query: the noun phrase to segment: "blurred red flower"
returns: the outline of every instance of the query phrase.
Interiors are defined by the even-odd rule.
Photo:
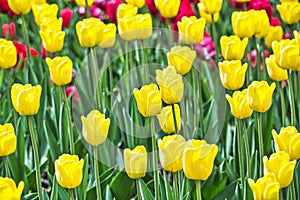
[[[17,53],[18,61],[15,67],[17,67],[18,64],[20,59],[21,59],[21,65],[22,69],[24,67],[24,63],[27,58],[27,49],[25,45],[19,42],[15,41],[13,41],[13,43],[17,50]],[[30,48],[30,55],[33,56],[39,56],[39,52],[36,50],[32,48]]]
[[[62,26],[63,28],[67,28],[70,24],[70,22],[72,18],[73,14],[73,11],[69,8],[63,8],[61,11],[61,16],[63,20]]]
[[[259,10],[266,10],[267,13],[269,17],[269,19],[272,17],[273,11],[272,5],[271,5],[269,0],[251,0],[247,5],[247,10],[252,10],[250,9]]]
[[[155,5],[154,0],[146,0],[145,3],[148,8],[148,9],[151,13],[153,15],[157,15],[159,11],[158,10]]]
[[[11,24],[3,24],[2,27],[2,36],[5,38],[15,38],[16,34],[16,28],[14,23],[9,23]]]
[[[75,108],[77,105],[77,104],[79,97],[79,95],[76,87],[75,86],[71,86],[67,88],[66,89],[66,94],[68,98],[72,97],[73,95],[73,106],[71,107]]]
[[[15,13],[10,9],[8,4],[8,0],[0,0],[0,13],[8,14],[10,17],[15,17],[18,15]]]
[[[115,23],[117,22],[117,18],[116,13],[117,15],[117,9],[120,4],[121,4],[123,3],[119,0],[114,0],[107,2],[106,7],[106,12],[109,17],[110,20]]]

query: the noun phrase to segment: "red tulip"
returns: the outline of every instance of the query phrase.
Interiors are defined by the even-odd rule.
[[[13,43],[17,50],[17,54],[18,60],[21,59],[21,65],[22,69],[24,67],[24,63],[27,58],[27,49],[25,45],[19,42],[15,41],[13,41]],[[36,50],[32,48],[30,48],[30,55],[33,56],[39,56],[39,52]],[[17,63],[15,67],[18,65]]]
[[[253,9],[256,10],[266,10],[267,13],[270,19],[272,17],[273,11],[272,5],[270,4],[269,0],[251,0],[247,5],[247,9],[249,10]]]
[[[107,2],[109,1],[107,0],[94,0],[94,5],[101,9],[101,10],[105,10]]]
[[[116,15],[118,6],[123,3],[121,2],[123,1],[117,0],[113,0],[108,2],[107,1],[106,8],[106,12],[108,15],[111,21],[115,23],[117,22],[117,17]]]
[[[2,36],[5,38],[15,38],[16,34],[16,28],[14,23],[9,23],[11,24],[3,24],[2,27]]]
[[[178,31],[177,22],[180,21],[183,16],[188,16],[186,17],[194,16],[195,14],[194,10],[192,8],[191,4],[189,0],[182,0],[179,8],[179,12],[178,12],[177,16],[172,19],[172,29],[176,31]]]
[[[155,5],[154,0],[146,0],[145,3],[148,8],[148,9],[151,13],[153,15],[157,15],[159,11],[158,10]]]
[[[244,3],[235,2],[237,1],[235,0],[228,0],[228,2],[229,6],[235,9],[243,9],[244,7]]]
[[[281,23],[279,19],[275,17],[271,17],[273,18],[270,18],[270,25],[273,26],[281,26]]]
[[[65,8],[61,10],[61,16],[63,20],[62,26],[63,28],[67,28],[70,24],[71,18],[72,20],[73,11],[69,8]]]
[[[200,44],[196,45],[196,49],[197,55],[203,59],[207,60],[211,58],[212,56],[216,55],[215,44],[212,39],[210,35],[206,32],[204,32],[204,36]]]
[[[73,95],[73,108],[75,108],[77,104],[79,97],[78,91],[77,90],[75,86],[71,86],[67,88],[66,89],[66,94],[68,98],[72,97]]]
[[[8,4],[8,0],[0,0],[0,13],[8,14],[10,17],[15,17],[18,15],[15,13],[10,9]]]

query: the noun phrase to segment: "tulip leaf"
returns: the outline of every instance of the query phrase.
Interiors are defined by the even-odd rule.
[[[84,159],[83,176],[82,182],[81,183],[79,187],[78,188],[78,193],[79,199],[86,199],[86,194],[88,181],[89,177],[88,170],[89,166],[88,162],[89,160],[88,155],[87,153]]]
[[[134,193],[134,181],[128,177],[128,176],[125,172],[121,171],[119,173],[115,175],[110,184],[110,187],[116,199],[130,199],[130,197],[132,197]]]
[[[154,200],[154,198],[151,192],[143,180],[143,179],[140,178],[138,181],[141,194],[142,198],[142,199],[149,200]]]
[[[204,183],[202,187],[202,194],[205,200],[206,199],[211,199],[226,187],[226,185],[228,178],[225,172],[220,172],[216,170],[213,170],[213,172],[210,176]]]
[[[42,194],[44,200],[49,200],[49,198],[45,190],[44,191],[43,189]]]
[[[166,192],[165,190],[167,200],[174,200],[174,198],[171,186],[170,187],[170,183],[168,179],[166,171],[163,171],[164,179],[164,184],[165,188]]]
[[[229,200],[234,198],[233,195],[235,192],[236,186],[238,186],[238,180],[236,180],[227,186],[213,198],[213,200],[226,199],[228,199]]]
[[[61,105],[60,107],[59,124],[59,130],[60,142],[61,152],[68,152],[68,134],[70,130],[69,129],[67,114],[67,109],[64,108],[64,105]]]
[[[56,176],[53,176],[52,190],[51,193],[50,200],[58,200],[58,183],[56,179]]]
[[[49,146],[49,148],[52,159],[51,159],[53,163],[56,159],[57,159],[60,154],[61,156],[61,152],[58,150],[60,149],[58,143],[55,138],[53,133],[52,132],[48,127],[48,126],[45,122],[44,120],[43,124],[44,130]]]
[[[113,196],[110,189],[109,185],[106,185],[105,196],[105,200],[112,200],[113,198]]]
[[[37,200],[38,198],[38,194],[36,193],[31,193],[27,194],[20,199],[24,200]]]

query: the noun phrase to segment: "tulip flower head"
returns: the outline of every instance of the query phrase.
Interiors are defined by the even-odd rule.
[[[117,9],[117,18],[118,20],[124,17],[134,17],[136,14],[137,16],[138,8],[131,4],[120,4]]]
[[[205,22],[211,24],[213,22],[217,22],[219,20],[220,14],[219,12],[216,12],[212,14],[208,13],[205,9],[205,7],[203,3],[198,3],[197,6],[198,4],[198,8],[201,18],[203,18],[207,21]]]
[[[137,146],[132,150],[128,149],[128,148],[124,150],[124,158],[125,170],[127,174],[130,178],[135,179],[143,177],[146,175],[147,165],[147,153],[146,148],[142,145],[138,146]]]
[[[223,56],[225,60],[242,60],[244,56],[244,53],[248,43],[248,38],[243,38],[242,40],[237,36],[233,35],[231,36],[222,36],[220,40],[221,50],[222,56]]]
[[[76,4],[79,6],[86,6],[86,2],[86,0],[75,0]],[[87,5],[88,4],[87,6],[89,6],[93,5],[94,1],[95,0],[87,0]]]
[[[15,152],[16,148],[17,139],[16,137],[14,128],[12,124],[8,123],[9,124],[0,125],[0,156],[7,156]]]
[[[226,98],[230,105],[231,111],[233,116],[239,119],[244,119],[249,117],[252,115],[253,111],[250,107],[248,103],[247,94],[247,89],[242,90],[244,91],[236,91],[234,92],[232,98],[230,95],[226,94]]]
[[[165,106],[157,116],[157,118],[159,122],[161,128],[165,133],[170,134],[175,132],[175,125],[173,111],[172,106]],[[176,120],[177,126],[177,131],[180,131],[181,127],[180,108],[177,103],[174,106]]]
[[[193,64],[193,62],[196,57],[196,53],[195,51],[190,49],[190,47],[186,46],[174,46],[176,47],[172,47],[170,52],[168,54],[167,52],[168,65],[170,66],[174,66],[176,71],[182,75],[184,75],[189,72]]]
[[[255,27],[255,37],[258,38],[263,38],[268,35],[270,26],[269,19],[269,18],[265,10],[257,10],[259,11],[254,11]]]
[[[279,195],[280,185],[277,181],[276,176],[272,173],[268,173],[263,176],[263,177],[258,179],[255,184],[254,179],[249,178],[248,181],[248,183],[253,193],[254,199],[257,200],[271,200],[269,199],[275,200],[279,200]]]
[[[0,177],[0,199],[7,200],[5,199],[14,200],[20,200],[21,198],[22,193],[24,188],[24,182],[22,181],[20,181],[17,188],[16,184],[13,179],[5,177]]]
[[[204,6],[206,12],[210,14],[219,13],[221,11],[222,5],[223,0],[201,0],[201,4],[203,4],[203,8]]]
[[[58,8],[57,4],[43,4],[41,5],[36,5],[32,6],[32,9],[34,16],[35,21],[38,26],[40,26],[40,25],[45,18],[57,18]]]
[[[62,187],[70,189],[74,188],[80,185],[82,181],[83,174],[82,171],[84,163],[84,159],[79,160],[79,157],[76,155],[62,154],[55,162],[55,172],[56,178],[58,182]]]
[[[105,118],[105,115],[96,110],[92,110],[87,116],[88,117],[81,116],[82,126],[82,133],[84,138],[87,142],[93,146],[97,146],[104,142],[106,142],[105,141],[107,137],[110,124],[110,120],[109,118]]]
[[[229,90],[236,90],[240,88],[244,85],[245,79],[246,71],[248,67],[248,64],[246,63],[242,65],[242,64],[240,60],[234,60],[230,61],[226,60],[224,61],[219,63],[219,70],[221,81],[224,87]]]
[[[63,8],[61,11],[61,16],[63,20],[62,26],[63,28],[67,28],[70,24],[73,14],[73,11],[69,8]]]
[[[33,86],[30,84],[23,85],[18,83],[16,83],[12,86],[11,93],[12,103],[15,110],[21,115],[28,115],[26,116],[38,114],[36,113],[38,112],[40,105],[40,98],[42,90],[42,89],[41,85]]]
[[[180,21],[177,23],[179,31],[179,40],[181,43],[190,44],[198,44],[202,41],[204,34],[204,30],[205,24],[206,22],[204,18],[197,19],[196,16],[186,17],[184,16],[181,21]]]
[[[275,148],[276,152],[284,151],[285,152],[289,154],[290,158],[290,160],[298,160],[300,157],[300,133],[298,133],[298,130],[293,126],[290,126],[286,127],[282,127],[279,134],[273,129],[272,132],[273,137],[275,145]]]
[[[186,142],[183,136],[175,134],[176,135],[165,136],[162,140],[160,139],[158,140],[159,154],[160,161],[162,166],[166,171],[175,172],[182,170],[183,167],[182,162],[182,157]]]
[[[39,32],[42,39],[42,44],[44,48],[45,48],[47,52],[54,53],[62,50],[64,43],[65,32],[64,31],[60,31],[54,30],[49,28],[44,31],[42,30]]]
[[[142,8],[145,4],[145,0],[126,0],[126,3],[131,4],[139,8]]]
[[[161,93],[158,88],[157,85],[153,84],[148,84],[150,85],[144,85],[140,90],[136,88],[133,91],[134,96],[137,103],[138,109],[141,114],[145,117],[154,116],[160,113],[161,111],[162,102],[161,97]]]
[[[32,0],[8,0],[8,4],[10,9],[15,13],[19,15],[20,14],[26,14],[30,12],[32,6],[31,1]]]
[[[270,26],[269,31],[269,33],[264,37],[264,41],[267,47],[271,48],[272,46],[272,42],[275,41],[280,41],[283,37],[283,30],[281,26]]]
[[[265,81],[253,81],[248,87],[247,95],[248,97],[248,102],[251,109],[253,109],[253,111],[260,112],[262,113],[267,111],[271,107],[272,101],[272,96],[274,91],[276,87],[276,85],[277,84],[273,83],[269,86],[267,82]]]
[[[286,69],[283,69],[278,66],[275,60],[275,56],[271,54],[269,58],[266,58],[266,61],[267,71],[271,79],[275,81],[283,81],[288,79],[288,73]]]
[[[168,67],[162,70],[156,70],[156,81],[158,84],[161,92],[161,96],[164,102],[168,104],[172,104],[179,103],[182,99],[183,98],[184,86],[182,78],[182,76],[176,72],[175,68],[172,66],[168,66]]]
[[[11,68],[15,66],[17,62],[17,50],[13,43],[14,42],[9,41],[5,39],[0,38],[0,68],[2,68],[6,69]]]
[[[267,155],[263,157],[264,168],[264,172],[265,174],[270,173],[274,173],[280,185],[280,188],[284,188],[288,186],[291,182],[293,180],[294,170],[294,169],[296,165],[296,160],[290,161],[290,158],[288,153],[281,151],[279,152],[273,153],[269,158],[268,160]]]
[[[112,47],[115,43],[116,39],[116,33],[117,29],[115,24],[114,23],[110,23],[108,24],[103,26],[102,32],[101,41],[99,45],[102,48],[108,48]]]
[[[16,27],[14,23],[9,23],[11,24],[3,24],[2,27],[2,36],[5,38],[15,38],[16,36]]]
[[[254,14],[255,11],[253,10],[249,10],[251,11],[234,11],[231,18],[233,31],[238,37],[243,38],[247,37],[248,38],[252,37],[255,33],[255,25]]]
[[[188,179],[197,180],[207,180],[208,178],[211,174],[213,169],[214,161],[215,158],[218,152],[218,148],[216,145],[212,144],[207,144],[206,141],[202,140],[194,140],[194,139],[188,141],[185,148],[182,159],[183,165],[183,170],[185,175]]]
[[[280,5],[276,5],[276,7],[281,17],[281,18],[284,22],[285,23],[290,25],[293,24],[297,23],[300,19],[300,3],[297,1],[293,1],[289,2],[282,2],[282,4]]]
[[[48,58],[46,58],[46,62],[49,68],[50,74],[52,79],[55,84],[60,86],[69,84],[72,80],[72,74],[73,64],[72,60],[68,57],[67,56],[61,57],[56,56],[54,59]]]
[[[158,9],[162,17],[167,18],[172,18],[176,16],[177,16],[179,10],[180,4],[180,0],[154,0],[156,8]]]

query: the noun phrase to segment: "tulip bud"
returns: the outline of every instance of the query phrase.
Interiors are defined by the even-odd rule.
[[[13,42],[0,38],[0,67],[6,69],[11,68],[15,66],[17,62],[17,50],[13,43]]]
[[[253,111],[250,107],[248,103],[247,96],[247,89],[242,90],[244,91],[236,91],[234,92],[232,98],[230,95],[226,94],[226,98],[230,105],[231,111],[233,116],[239,119],[244,119],[249,117],[252,115]]]
[[[145,4],[145,0],[126,0],[126,3],[133,5],[139,8],[142,8]]]
[[[273,128],[272,133],[275,145],[276,152],[283,151],[289,154],[290,158],[290,160],[298,160],[300,157],[300,134],[294,126],[290,126],[286,127],[282,127],[279,134],[278,135],[274,129]]]
[[[13,179],[9,178],[5,177],[7,178],[0,177],[0,199],[7,200],[17,200],[21,199],[21,197],[24,187],[24,182],[22,181],[19,182],[18,187],[16,185]]]
[[[286,69],[283,69],[279,67],[275,61],[275,57],[276,56],[272,55],[268,58],[266,58],[266,61],[267,71],[271,79],[275,81],[283,81],[288,79],[288,73]]]
[[[0,125],[0,156],[7,156],[15,152],[16,148],[16,145],[17,141],[14,128],[12,124],[8,123],[9,124]]]
[[[139,90],[135,88],[133,91],[135,99],[136,100],[139,112],[145,117],[154,116],[160,113],[162,104],[161,95],[160,91],[159,91],[157,86],[154,84],[148,84],[150,85],[145,85]]]
[[[71,20],[73,15],[73,11],[72,10],[68,8],[65,8],[61,10],[61,16],[63,20],[62,27],[65,28],[69,27],[70,23]]]
[[[42,89],[41,85],[33,86],[30,84],[22,85],[18,83],[16,83],[12,86],[11,93],[12,103],[15,110],[21,115],[33,115],[37,114],[38,111],[40,106],[40,98]]]
[[[79,6],[86,6],[86,1],[87,1],[88,6],[89,6],[93,5],[94,1],[94,0],[75,0],[76,4]]]
[[[178,13],[180,5],[180,0],[154,0],[156,8],[158,9],[162,17],[167,18],[171,18],[175,17]]]
[[[10,9],[15,13],[19,15],[20,14],[26,14],[30,12],[32,4],[31,6],[31,0],[8,0],[8,4]]]
[[[220,14],[219,12],[216,12],[212,14],[208,13],[205,9],[205,7],[203,3],[198,3],[197,6],[198,4],[198,9],[200,13],[201,18],[203,18],[207,21],[205,22],[211,24],[213,22],[217,22],[219,20]]]
[[[55,162],[55,172],[56,178],[58,182],[62,187],[70,189],[74,188],[80,185],[82,181],[82,175],[83,177],[82,171],[84,163],[84,159],[79,160],[79,157],[76,155],[62,154]]]
[[[192,139],[187,142],[185,149],[183,153],[182,161],[183,163],[183,170],[185,175],[188,179],[197,180],[207,180],[210,175],[211,175],[213,168],[215,158],[218,152],[218,148],[216,145],[212,144],[207,144],[205,140],[196,140]]]
[[[203,18],[198,19],[194,16],[190,16],[192,17],[183,17],[182,20],[177,23],[179,31],[179,40],[181,43],[190,44],[199,44],[201,41],[204,35],[205,19]]]
[[[254,18],[254,10],[249,10],[251,11],[234,11],[231,18],[233,31],[238,37],[243,38],[248,37],[248,38],[252,37],[255,33],[255,20],[253,20]]]
[[[264,41],[267,47],[271,48],[272,46],[272,42],[275,41],[280,41],[283,37],[283,30],[281,26],[270,26],[269,33],[265,36]]]
[[[175,125],[173,111],[172,106],[166,106],[161,110],[160,114],[157,115],[157,118],[159,122],[161,128],[165,133],[170,134],[175,132]],[[177,131],[180,131],[181,127],[180,108],[176,103],[174,106],[177,127]]]
[[[236,90],[240,88],[244,85],[246,72],[248,65],[247,63],[243,64],[243,66],[240,60],[235,60],[229,61],[225,60],[225,61],[219,63],[219,70],[221,81],[224,87],[229,90]]]
[[[183,75],[189,72],[192,66],[193,62],[196,57],[196,52],[190,49],[189,47],[185,46],[184,47],[178,46],[174,46],[176,47],[172,47],[170,52],[167,54],[168,64],[170,66],[174,66],[177,72]]]
[[[284,22],[285,23],[289,25],[297,23],[300,19],[300,4],[298,1],[295,1],[291,2],[285,2],[280,5],[276,5],[276,7],[281,17],[281,18]]]
[[[143,177],[146,175],[147,165],[147,152],[145,147],[141,145],[140,146],[136,146],[133,150],[128,149],[128,148],[124,150],[124,158],[125,170],[127,174],[130,178],[135,179]]]
[[[107,137],[110,124],[110,119],[108,118],[105,119],[105,115],[96,110],[92,110],[87,116],[88,117],[81,116],[82,126],[82,133],[84,138],[87,142],[93,146],[97,146],[104,142],[106,142],[105,141]]]
[[[44,4],[40,5],[36,5],[32,6],[32,9],[34,16],[35,21],[38,26],[40,26],[42,22],[45,18],[56,18],[57,16],[58,8],[57,4]]]
[[[233,35],[231,36],[222,36],[220,40],[221,49],[222,55],[223,56],[225,60],[242,60],[244,56],[244,53],[248,43],[248,38],[243,38],[242,40],[237,36]]]
[[[277,181],[276,176],[272,173],[268,173],[263,176],[263,177],[258,179],[255,184],[254,179],[249,178],[248,181],[248,183],[253,193],[254,199],[257,200],[279,200],[279,193],[280,185]]]
[[[16,28],[14,23],[9,23],[11,24],[3,24],[2,27],[2,36],[5,38],[15,38],[16,36]]]
[[[299,68],[300,62],[299,50],[300,50],[297,40],[293,39],[294,40],[285,39],[287,40],[283,40],[279,41],[280,42],[275,41],[272,43],[272,47],[274,54],[276,63],[282,68],[285,69],[296,70]]]
[[[294,170],[296,164],[296,160],[290,161],[290,158],[288,153],[281,151],[280,152],[274,153],[272,153],[268,160],[267,156],[263,156],[264,169],[264,173],[274,173],[280,185],[280,188],[284,188],[288,186],[291,182],[293,180]]]
[[[186,142],[183,136],[175,134],[176,135],[165,136],[162,140],[160,139],[158,140],[159,154],[160,161],[162,166],[166,171],[175,172],[182,170],[183,166],[182,165],[182,157]]]
[[[55,84],[60,86],[69,84],[72,80],[72,74],[73,64],[72,60],[68,57],[66,56],[62,57],[58,57],[58,56],[53,59],[49,58],[46,58],[46,62],[49,68],[50,74],[52,79]]]

